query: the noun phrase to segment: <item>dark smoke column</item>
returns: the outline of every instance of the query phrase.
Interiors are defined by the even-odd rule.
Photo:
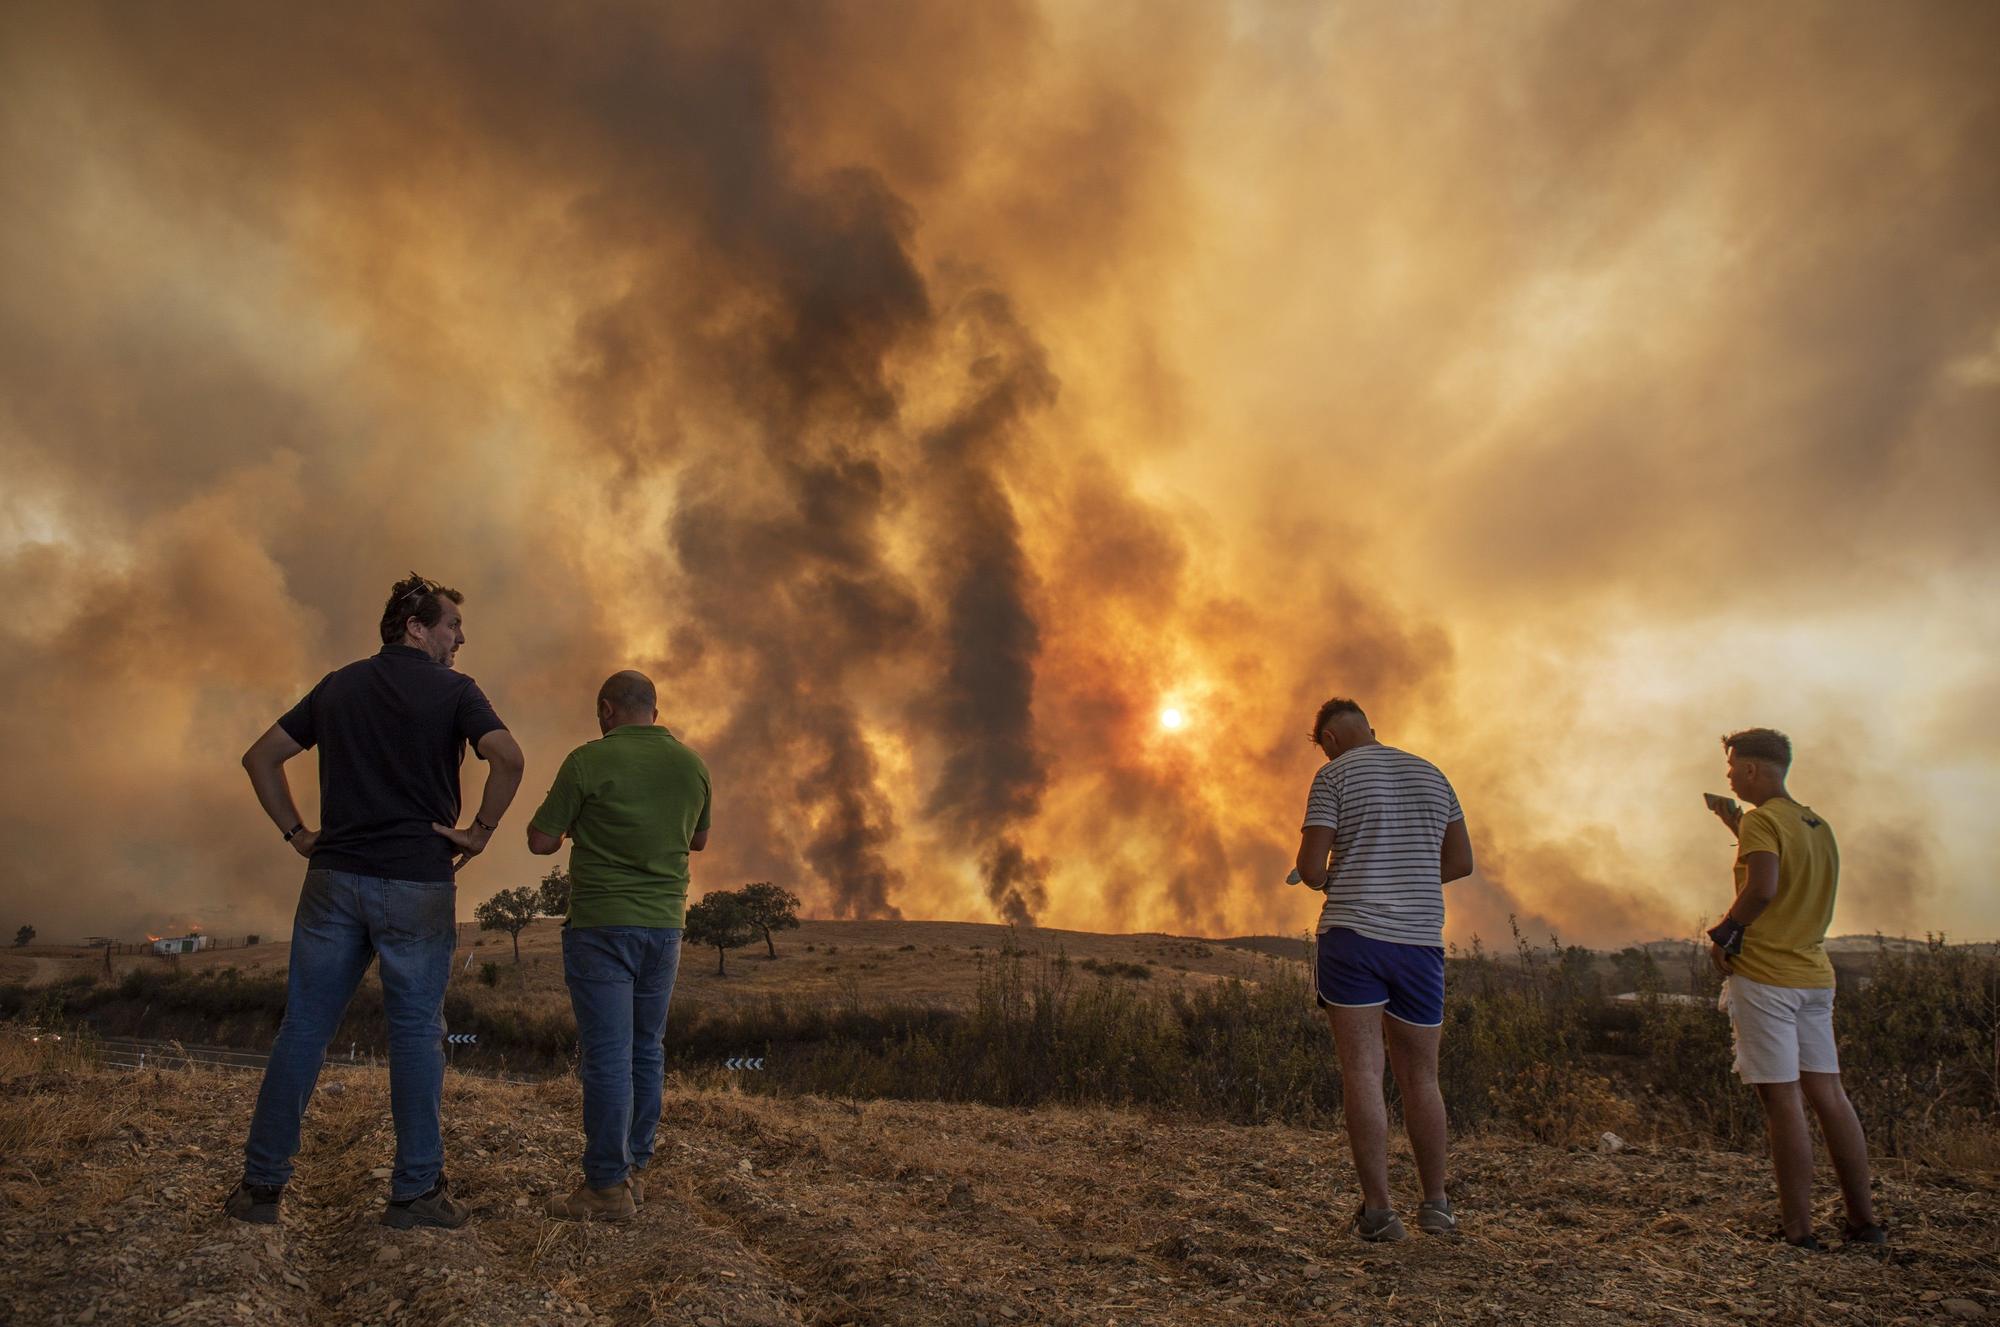
[[[1007,922],[1031,925],[1046,902],[1047,861],[1022,847],[1014,827],[1037,811],[1047,772],[1032,731],[1034,672],[1041,636],[1028,602],[1033,577],[1020,544],[1020,528],[1000,476],[1019,443],[1025,417],[1053,402],[1058,387],[1041,350],[1018,324],[1006,299],[993,291],[978,291],[953,310],[976,347],[967,398],[945,423],[922,440],[938,516],[935,555],[946,579],[945,674],[940,694],[916,716],[937,726],[948,752],[926,808],[959,846],[978,855],[988,899]]]

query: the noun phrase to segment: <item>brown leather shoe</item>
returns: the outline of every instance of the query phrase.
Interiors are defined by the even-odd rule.
[[[631,1219],[637,1213],[629,1182],[622,1181],[610,1189],[599,1190],[590,1188],[587,1182],[579,1184],[567,1197],[551,1197],[546,1206],[547,1215],[556,1219],[581,1221],[596,1220],[620,1221]]]
[[[643,1206],[645,1201],[644,1192],[645,1181],[642,1171],[634,1170],[628,1174],[627,1183],[635,1206]]]

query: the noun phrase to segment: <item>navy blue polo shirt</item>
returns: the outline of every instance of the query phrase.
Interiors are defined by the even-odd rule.
[[[474,680],[409,645],[385,645],[378,654],[329,673],[278,723],[302,748],[319,747],[321,826],[310,866],[392,879],[451,882],[453,845],[432,829],[433,822],[455,826],[461,811],[460,770],[466,748],[504,725]]]

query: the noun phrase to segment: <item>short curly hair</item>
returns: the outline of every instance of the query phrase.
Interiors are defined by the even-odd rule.
[[[1721,742],[1726,751],[1741,758],[1772,764],[1788,770],[1792,760],[1792,745],[1788,736],[1778,730],[1767,728],[1751,728],[1721,737]]]
[[[380,636],[383,644],[397,644],[403,640],[408,620],[415,617],[426,628],[435,626],[442,617],[444,599],[462,605],[465,600],[459,591],[413,572],[395,584],[385,605],[380,623]]]

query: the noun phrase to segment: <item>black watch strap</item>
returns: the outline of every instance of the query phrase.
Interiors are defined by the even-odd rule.
[[[498,825],[487,824],[476,814],[472,822],[475,827],[483,830],[489,834],[497,832]]]
[[[1726,916],[1721,922],[1707,933],[1712,941],[1728,955],[1735,956],[1740,953],[1746,929],[1742,924]]]
[[[301,821],[283,834],[283,838],[286,843],[290,843],[295,836],[305,831],[305,825]]]

